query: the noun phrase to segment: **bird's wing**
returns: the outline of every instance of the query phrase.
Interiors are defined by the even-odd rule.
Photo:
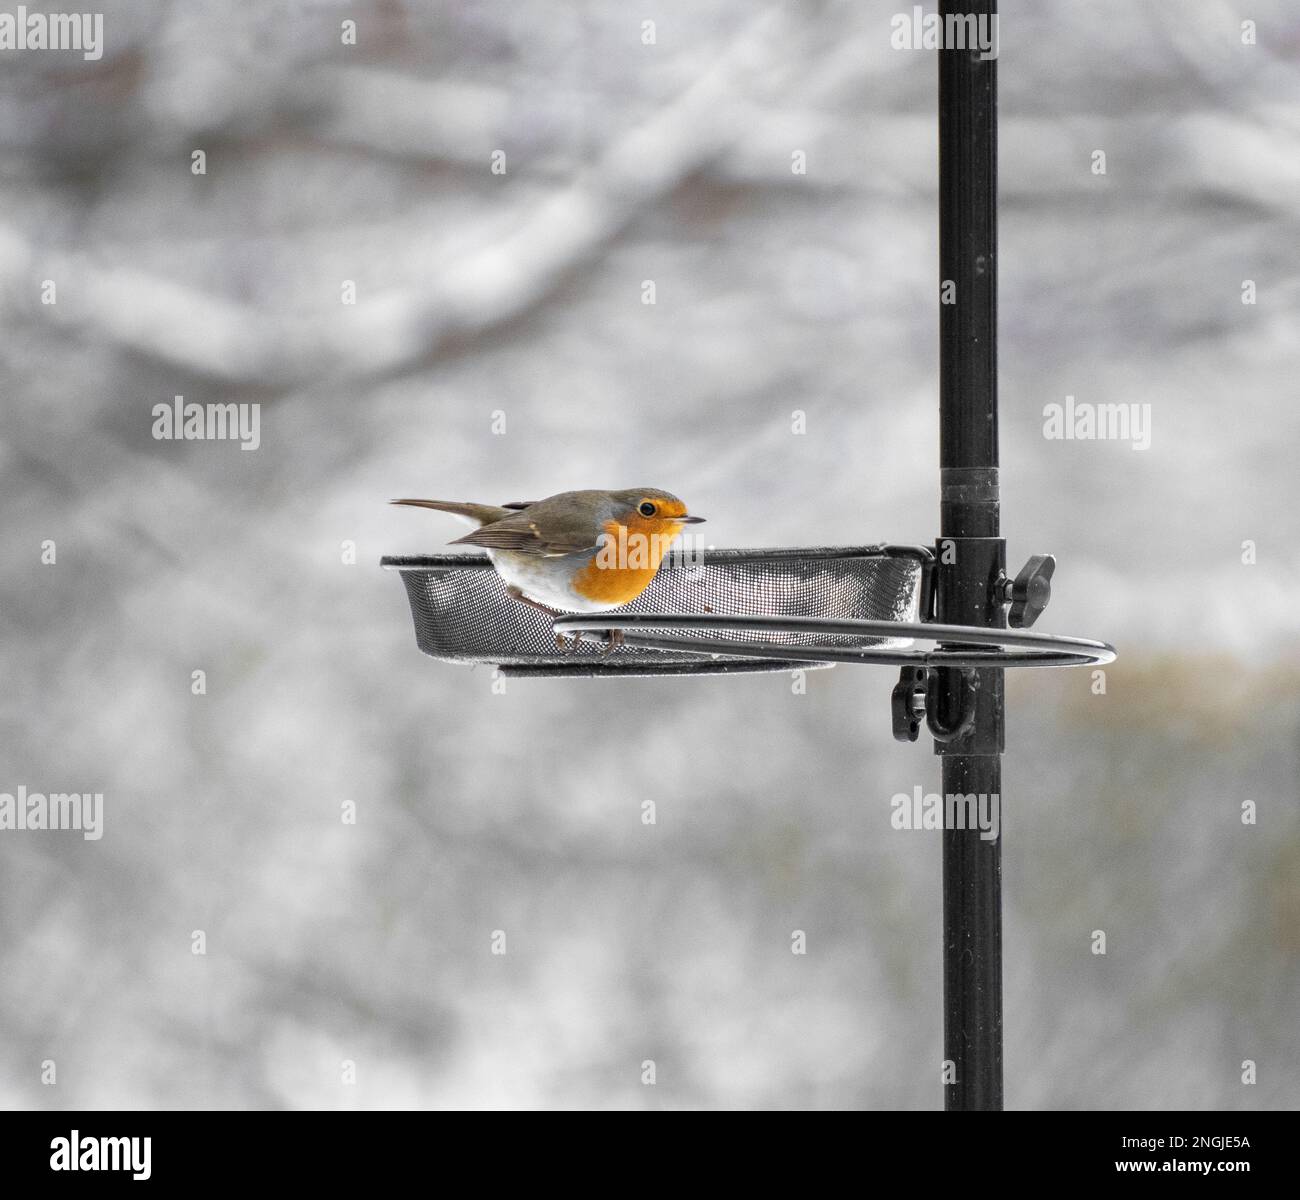
[[[545,534],[536,519],[525,509],[498,520],[456,540],[453,544],[467,544],[495,550],[506,550],[549,557],[578,553],[598,547],[590,519],[581,513],[558,517],[551,514],[545,521]]]
[[[500,506],[507,509],[516,510],[520,510],[528,508],[538,503],[537,501],[527,501],[525,502],[510,502]]]

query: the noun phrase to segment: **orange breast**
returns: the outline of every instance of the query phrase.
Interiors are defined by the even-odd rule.
[[[572,586],[578,594],[591,601],[613,607],[634,601],[652,582],[665,554],[682,527],[680,523],[661,520],[644,521],[634,520],[625,526],[612,521],[605,523],[606,541],[590,563],[574,574]]]

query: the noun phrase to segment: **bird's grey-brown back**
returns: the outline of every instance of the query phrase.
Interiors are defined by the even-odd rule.
[[[585,490],[557,494],[516,511],[509,511],[499,519],[457,540],[458,544],[475,545],[490,549],[553,557],[595,550],[605,524],[619,507],[609,493],[596,490]]]

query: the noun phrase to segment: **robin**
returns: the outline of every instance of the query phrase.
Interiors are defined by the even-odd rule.
[[[484,548],[512,598],[555,617],[564,611],[586,613],[606,611],[634,601],[650,585],[668,549],[685,525],[702,523],[703,518],[688,515],[686,504],[670,493],[651,487],[620,490],[585,490],[560,493],[542,500],[495,505],[419,499],[394,499],[391,503],[444,511],[473,522],[478,528],[449,544],[467,544]],[[610,646],[621,640],[615,630]]]

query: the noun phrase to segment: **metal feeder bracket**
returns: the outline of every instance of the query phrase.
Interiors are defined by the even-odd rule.
[[[974,724],[980,683],[978,673],[972,668],[960,669],[960,704],[956,717],[946,717],[939,712],[940,689],[935,686],[940,668],[908,665],[903,667],[891,696],[892,734],[897,741],[916,742],[923,722],[936,742],[945,745],[970,733]],[[992,586],[991,601],[1007,607],[1007,625],[1013,629],[1027,629],[1034,624],[1050,602],[1052,578],[1057,560],[1051,555],[1032,555],[1013,580],[1000,570]],[[923,622],[933,620],[933,565],[931,561],[923,575],[921,609]]]

